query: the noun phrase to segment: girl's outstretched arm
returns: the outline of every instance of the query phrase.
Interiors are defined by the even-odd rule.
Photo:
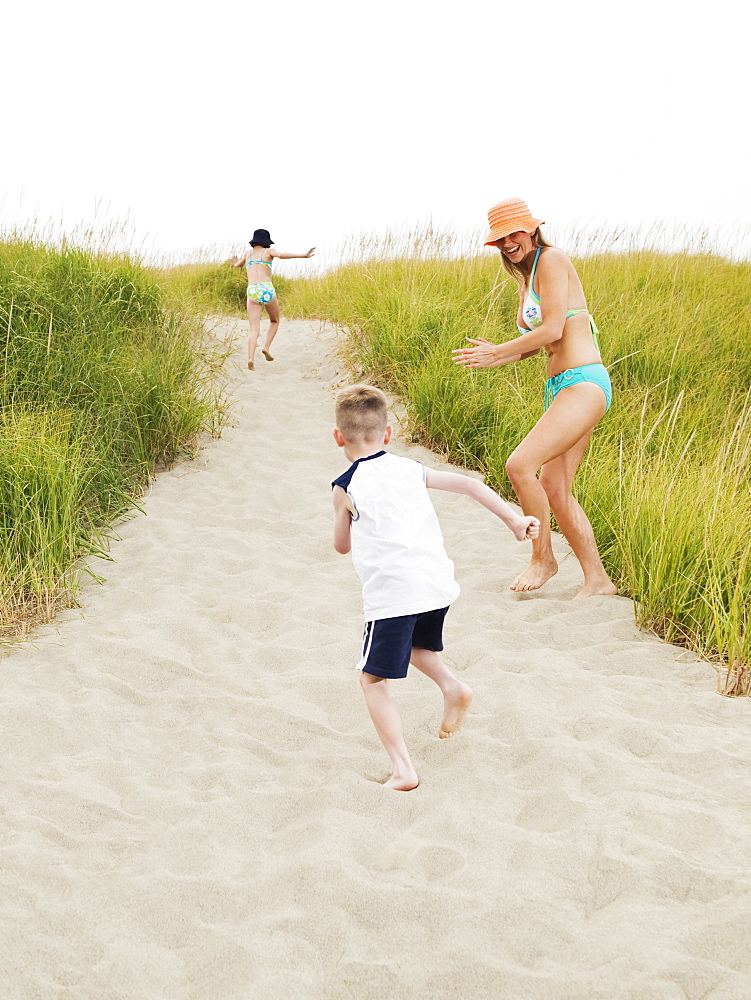
[[[270,253],[272,257],[280,259],[290,259],[309,258],[313,256],[316,248],[312,247],[305,253],[288,253],[277,251],[270,247]]]
[[[245,254],[241,259],[235,255],[230,257],[230,262],[233,267],[241,267],[245,266],[249,258],[248,254]]]
[[[519,513],[484,483],[471,477],[453,473],[433,470],[425,467],[427,488],[442,490],[470,496],[502,520],[519,541],[536,538],[539,532],[539,519]]]

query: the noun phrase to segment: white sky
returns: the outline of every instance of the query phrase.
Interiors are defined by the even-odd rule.
[[[144,251],[183,255],[199,247],[212,247],[217,259],[242,248],[256,227],[267,228],[282,251],[319,246],[319,262],[334,260],[335,248],[347,234],[400,228],[426,222],[464,233],[483,229],[489,204],[509,195],[522,196],[554,235],[576,228],[629,226],[647,228],[662,219],[719,234],[730,255],[748,235],[750,154],[747,25],[741,0],[634,0],[612,4],[604,0],[518,0],[514,3],[430,0],[319,0],[248,0],[214,5],[207,0],[134,0],[121,4],[76,0],[63,4],[39,0],[3,14],[0,223],[74,224],[94,218],[123,221]],[[287,273],[304,273],[309,262],[293,262]]]

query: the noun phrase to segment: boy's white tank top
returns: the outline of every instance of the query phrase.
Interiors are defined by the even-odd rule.
[[[460,589],[454,578],[454,566],[445,551],[441,530],[425,484],[425,470],[421,463],[385,452],[356,461],[335,483],[346,490],[356,511],[351,524],[351,538],[353,563],[362,584],[365,621],[422,613],[448,606],[458,597]]]

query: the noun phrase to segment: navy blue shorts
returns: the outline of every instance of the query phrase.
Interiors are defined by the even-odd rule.
[[[422,613],[378,620],[366,623],[364,633],[362,658],[357,667],[365,672],[381,678],[398,679],[406,677],[412,648],[416,647],[439,652],[443,649],[442,630],[445,617],[448,611],[447,607]]]

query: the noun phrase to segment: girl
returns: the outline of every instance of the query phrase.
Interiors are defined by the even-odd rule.
[[[247,291],[247,307],[250,331],[248,343],[248,370],[254,370],[254,357],[260,332],[261,310],[265,307],[270,321],[262,352],[267,361],[274,361],[269,349],[278,330],[280,314],[278,301],[271,279],[271,272],[273,259],[311,258],[316,248],[311,248],[305,254],[283,253],[271,248],[273,243],[267,230],[256,229],[250,242],[250,249],[242,259],[234,255],[229,259],[234,267],[246,267],[248,284]]]

